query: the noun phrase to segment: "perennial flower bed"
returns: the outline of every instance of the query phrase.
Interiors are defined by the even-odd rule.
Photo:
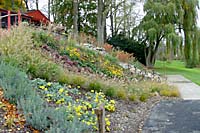
[[[115,110],[115,101],[113,100],[108,100],[102,92],[96,92],[93,90],[90,91],[92,92],[88,92],[84,93],[78,90],[80,88],[79,86],[75,87],[70,86],[72,85],[64,86],[63,86],[58,83],[49,82],[45,82],[45,80],[39,79],[35,79],[37,80],[33,80],[33,85],[34,83],[35,87],[41,96],[50,104],[54,106],[55,106],[56,110],[59,110],[60,107],[66,107],[66,111],[69,115],[65,117],[70,121],[75,117],[76,117],[83,123],[87,125],[93,130],[98,130],[97,125],[97,117],[96,117],[94,109],[98,107],[102,104],[106,105],[105,106],[106,111],[110,112],[114,112]],[[111,124],[109,119],[109,115],[107,115],[105,119],[106,125],[106,130],[110,132],[110,128],[109,128]]]
[[[73,46],[67,46],[67,48],[61,52],[64,54],[68,55],[72,60],[78,60],[80,66],[85,67],[90,67],[93,71],[98,72],[96,73],[102,72],[107,75],[110,76],[122,77],[124,75],[123,72],[123,68],[120,66],[114,61],[108,57],[109,58],[105,58],[107,57],[100,54],[85,48]]]

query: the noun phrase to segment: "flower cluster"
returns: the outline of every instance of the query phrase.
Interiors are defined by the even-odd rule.
[[[66,50],[68,52],[70,57],[75,58],[80,58],[80,56],[79,49],[72,47],[67,47]]]
[[[102,67],[109,71],[111,75],[118,76],[119,77],[123,76],[123,69],[121,67],[114,65],[111,64],[110,61],[106,60],[102,65]]]
[[[76,88],[80,88],[80,86],[74,87],[74,89],[71,85],[65,86],[61,86],[60,84],[56,83],[48,83],[43,80],[39,79],[37,79],[32,82],[36,85],[36,87],[38,92],[42,94],[42,95],[46,100],[48,102],[54,103],[57,107],[58,110],[60,106],[65,106],[68,113],[67,119],[70,121],[75,117],[78,117],[79,120],[89,126],[94,130],[98,130],[97,125],[97,117],[96,117],[94,109],[99,107],[102,104],[104,104],[105,109],[110,112],[114,112],[115,110],[115,101],[113,100],[108,100],[104,94],[105,93],[100,92],[96,92],[93,90],[89,91],[91,92],[83,93]],[[110,132],[110,128],[111,123],[110,122],[109,117],[108,115],[105,119],[106,126],[106,130]]]

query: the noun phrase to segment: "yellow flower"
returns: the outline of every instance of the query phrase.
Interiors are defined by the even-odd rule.
[[[105,118],[106,126],[110,126],[111,123],[110,122],[108,118]]]
[[[91,90],[91,93],[94,93],[94,90]]]
[[[110,129],[107,125],[106,127],[106,131],[110,132]]]
[[[44,86],[39,86],[40,89],[44,89],[46,87]]]
[[[48,97],[52,97],[54,95],[50,94],[45,95]]]
[[[114,100],[110,100],[111,105],[112,104],[115,104],[115,101]]]
[[[47,85],[50,86],[53,84],[49,82],[48,81]]]
[[[78,89],[80,89],[80,86],[77,86]]]
[[[60,88],[59,91],[60,94],[64,92],[64,89],[62,88]]]
[[[49,88],[44,88],[45,91],[49,90],[47,89]]]

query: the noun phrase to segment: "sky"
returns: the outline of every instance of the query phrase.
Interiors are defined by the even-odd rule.
[[[39,8],[46,16],[47,14],[47,6],[48,0],[39,0]],[[137,4],[136,4],[135,8],[136,12],[138,12],[140,16],[143,16],[144,15],[143,8],[143,4],[141,3]],[[198,13],[197,25],[200,29],[200,9],[196,12]],[[138,21],[141,19],[140,17]],[[35,6],[34,4],[33,7]]]

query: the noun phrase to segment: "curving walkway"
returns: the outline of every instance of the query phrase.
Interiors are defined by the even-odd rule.
[[[187,79],[180,75],[169,75],[167,81],[169,84],[176,85],[180,91],[182,100],[169,100],[163,101],[159,103],[153,108],[149,117],[145,122],[143,128],[142,133],[200,133],[200,86],[199,86]]]

